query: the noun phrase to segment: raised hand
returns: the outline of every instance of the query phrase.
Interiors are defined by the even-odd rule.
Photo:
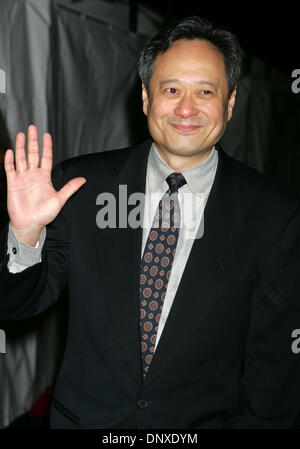
[[[40,165],[38,138],[38,134],[35,125],[28,126],[28,156],[26,160],[25,147],[25,133],[18,133],[16,137],[15,154],[16,168],[14,164],[14,152],[10,149],[7,150],[5,156],[4,163],[7,179],[7,207],[11,225],[18,239],[24,243],[31,246],[35,246],[38,240],[42,228],[54,220],[66,202],[87,180],[81,177],[74,178],[67,183],[58,191],[55,190],[51,182],[51,173],[53,160],[52,151],[52,142],[51,135],[47,133],[43,135],[43,145]]]

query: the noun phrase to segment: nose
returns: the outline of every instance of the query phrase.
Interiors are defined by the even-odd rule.
[[[187,118],[192,117],[197,115],[199,111],[194,102],[193,99],[190,95],[184,95],[177,104],[174,112],[176,116],[179,116],[186,119]]]

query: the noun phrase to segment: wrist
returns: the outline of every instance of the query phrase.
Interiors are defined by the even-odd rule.
[[[11,222],[11,227],[17,239],[21,242],[29,246],[34,247],[35,247],[39,239],[41,232],[43,228],[18,228],[14,227],[12,223]]]

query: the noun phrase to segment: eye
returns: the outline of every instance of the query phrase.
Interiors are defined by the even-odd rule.
[[[173,94],[177,93],[177,89],[173,87],[168,87],[170,88],[166,88],[166,91],[169,93]]]
[[[212,91],[208,90],[202,90],[201,93],[205,95],[208,95],[212,94]]]

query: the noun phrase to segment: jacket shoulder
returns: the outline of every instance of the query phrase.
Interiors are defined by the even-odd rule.
[[[92,153],[73,157],[65,160],[55,165],[52,175],[52,179],[55,186],[59,187],[63,181],[64,182],[75,177],[84,177],[88,180],[98,182],[101,180],[108,182],[112,181],[119,173],[126,164],[129,158],[136,153],[144,152],[145,155],[148,150],[151,143],[150,139],[137,145],[114,150]]]
[[[228,155],[221,149],[222,157],[226,165],[231,168],[232,172],[237,180],[241,197],[241,201],[245,208],[254,211],[260,211],[262,215],[268,214],[279,217],[286,217],[293,214],[300,205],[300,198],[297,194],[290,191],[267,175],[258,171],[235,159]]]
[[[118,172],[126,162],[134,147],[127,147],[121,149],[92,153],[76,156],[65,160],[57,164],[56,168],[62,170],[66,177],[73,176],[84,176],[88,175],[90,176],[97,172],[97,177],[101,171]]]

